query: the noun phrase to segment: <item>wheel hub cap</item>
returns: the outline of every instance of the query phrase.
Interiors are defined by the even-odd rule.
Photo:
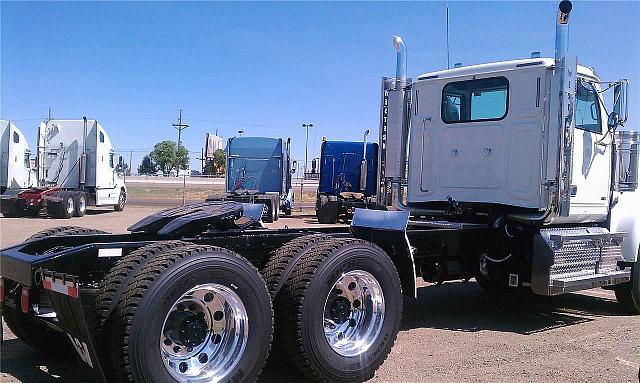
[[[335,283],[325,302],[324,309],[324,329],[326,341],[335,352],[343,356],[351,357],[359,355],[367,351],[379,336],[384,322],[385,304],[382,288],[376,278],[368,272],[363,270],[355,270],[343,274]]]
[[[196,286],[181,296],[174,304],[166,316],[160,338],[160,352],[166,368],[173,378],[180,382],[213,382],[224,380],[241,359],[246,348],[248,332],[248,317],[246,309],[239,297],[233,290],[225,286],[213,283]]]

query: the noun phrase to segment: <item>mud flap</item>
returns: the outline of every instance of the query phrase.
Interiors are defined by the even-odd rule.
[[[43,271],[43,287],[50,292],[52,307],[56,313],[59,326],[66,334],[83,363],[88,366],[91,373],[91,377],[90,381],[97,382],[107,382],[100,364],[98,356],[92,341],[92,337],[86,322],[84,312],[79,297],[78,277],[66,274],[47,271]]]

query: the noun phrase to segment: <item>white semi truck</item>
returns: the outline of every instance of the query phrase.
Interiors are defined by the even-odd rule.
[[[24,190],[16,194],[4,195],[2,199],[2,212],[5,217],[19,216],[25,214],[37,216],[43,211],[56,218],[69,218],[73,216],[84,216],[87,206],[113,206],[116,211],[124,210],[127,194],[126,186],[115,170],[116,165],[115,152],[107,133],[97,121],[85,119],[79,120],[50,120],[41,123],[38,132],[37,163],[37,187]]]
[[[44,230],[23,243],[1,251],[0,297],[4,321],[18,337],[38,349],[61,352],[67,342],[85,363],[95,381],[172,382],[255,382],[265,362],[273,340],[308,380],[327,382],[357,382],[369,379],[390,353],[400,327],[404,299],[417,296],[416,277],[436,285],[448,281],[476,279],[481,286],[495,290],[518,289],[528,293],[547,296],[600,287],[613,289],[621,305],[631,313],[640,314],[640,200],[637,186],[638,164],[638,133],[617,130],[626,117],[626,80],[603,83],[590,68],[576,65],[567,53],[567,31],[571,2],[559,3],[555,59],[529,59],[458,68],[418,76],[414,83],[407,79],[404,43],[395,37],[398,62],[396,78],[383,80],[379,150],[379,202],[390,210],[357,209],[350,227],[264,229],[259,221],[263,206],[227,201],[203,202],[158,212],[129,227],[130,234],[109,234],[90,229],[64,227]],[[600,89],[613,87],[614,109],[607,113]]]
[[[0,194],[4,194],[7,189],[17,193],[17,192],[35,185],[36,181],[36,173],[31,164],[31,150],[24,135],[12,122],[5,120],[0,120]]]

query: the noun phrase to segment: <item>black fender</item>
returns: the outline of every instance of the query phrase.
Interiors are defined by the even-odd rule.
[[[409,219],[409,211],[389,211],[375,210],[356,208],[350,228],[351,236],[372,242],[384,249],[395,264],[397,270],[399,275],[404,296],[417,297],[416,270],[412,250],[406,232]]]

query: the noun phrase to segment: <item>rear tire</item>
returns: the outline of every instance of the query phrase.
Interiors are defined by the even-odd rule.
[[[614,291],[618,302],[624,307],[625,311],[635,315],[640,314],[640,248],[638,249],[639,257],[632,267],[631,276],[631,281],[626,283],[614,286]]]
[[[389,354],[398,333],[402,314],[402,295],[399,277],[392,261],[382,249],[372,243],[350,238],[336,238],[315,244],[298,262],[281,292],[283,307],[278,307],[278,312],[283,321],[277,328],[277,336],[283,341],[289,357],[301,372],[313,380],[327,382],[352,382],[370,379]],[[360,339],[356,334],[366,334]]]
[[[261,273],[266,283],[269,293],[274,301],[290,274],[295,265],[298,261],[312,245],[322,240],[326,240],[328,236],[324,234],[315,234],[311,235],[307,235],[296,238],[288,242],[276,250],[262,269]]]
[[[42,230],[32,235],[25,240],[26,241],[45,238],[50,236],[63,235],[71,235],[94,234],[108,234],[107,232],[95,229],[79,227],[77,226],[61,226]]]
[[[203,357],[207,366],[220,360],[217,355],[228,356],[232,362],[217,370],[218,374],[207,380],[236,381],[255,381],[263,367],[269,350],[273,329],[273,317],[269,295],[264,282],[255,268],[245,259],[233,252],[218,247],[190,245],[162,253],[153,258],[131,278],[132,282],[124,292],[116,308],[117,318],[116,332],[109,332],[113,374],[118,375],[110,381],[149,381],[162,382],[178,380],[186,382],[188,373],[201,364],[188,364],[180,362],[169,372],[164,357],[174,358],[168,353],[186,353],[184,357],[193,363],[193,358]],[[197,299],[197,291],[220,287],[209,299],[224,299],[229,305],[229,311],[189,316],[178,325],[190,326],[193,322],[209,324],[214,322],[218,323],[237,318],[235,314],[244,312],[249,321],[240,321],[247,330],[246,336],[240,340],[244,346],[236,352],[226,352],[229,339],[238,340],[232,330],[216,335],[223,335],[219,338],[208,335],[194,343],[193,349],[197,349],[206,342],[204,350],[222,350],[219,354],[211,353],[208,359],[197,353],[191,356],[186,340],[176,340],[174,331],[164,325],[176,322],[176,317],[195,313],[198,308],[195,303],[205,302],[207,298]],[[179,302],[191,302],[183,305],[181,310]],[[223,327],[214,331],[228,331]],[[230,296],[236,296],[237,300],[233,300]]]
[[[85,215],[88,201],[87,198],[87,194],[83,192],[72,192],[72,193],[74,197],[75,207],[75,211],[74,216],[78,217],[82,217]]]
[[[96,299],[97,314],[99,319],[99,326],[95,329],[94,344],[101,361],[102,367],[105,374],[111,374],[110,359],[108,355],[108,345],[110,341],[109,337],[116,331],[116,315],[115,308],[122,295],[123,291],[130,285],[131,279],[141,269],[147,265],[148,261],[161,254],[191,244],[181,241],[160,241],[142,247],[120,258],[99,283]]]
[[[75,207],[75,202],[73,192],[61,191],[56,194],[57,197],[62,198],[62,202],[58,214],[56,214],[56,218],[66,219],[70,218],[74,215],[76,210]]]

